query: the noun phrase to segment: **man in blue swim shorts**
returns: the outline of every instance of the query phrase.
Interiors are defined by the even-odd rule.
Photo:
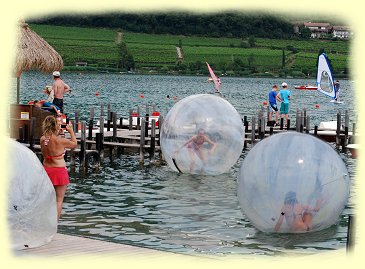
[[[287,89],[288,86],[286,82],[284,82],[281,84],[282,88],[278,94],[277,93],[276,99],[281,102],[280,111],[281,117],[282,119],[285,114],[286,121],[286,125],[287,125],[289,117],[288,112],[289,114],[289,100],[291,100],[291,91]]]

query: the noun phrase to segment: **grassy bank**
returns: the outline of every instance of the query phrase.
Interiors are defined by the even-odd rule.
[[[256,39],[253,47],[249,46],[248,39],[195,37],[164,35],[155,35],[136,33],[123,33],[123,39],[134,59],[137,73],[145,73],[193,74],[191,75],[207,74],[205,62],[209,62],[218,74],[223,73],[236,76],[282,76],[305,77],[308,73],[311,77],[316,75],[316,68],[317,56],[320,49],[324,49],[331,61],[333,68],[336,77],[346,77],[348,73],[350,43],[345,41],[313,40],[290,40]],[[116,31],[111,29],[103,29],[41,25],[31,25],[31,28],[41,36],[59,52],[63,58],[66,70],[93,70],[117,72],[123,71],[118,66],[119,57],[116,42]],[[176,46],[181,44],[184,56],[182,61],[177,60]],[[77,61],[87,61],[88,67],[74,67]],[[283,48],[285,56],[283,65]]]

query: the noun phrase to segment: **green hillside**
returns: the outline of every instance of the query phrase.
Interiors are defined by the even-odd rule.
[[[313,77],[316,73],[316,63],[319,50],[324,49],[332,64],[336,77],[346,77],[348,72],[350,44],[348,41],[310,40],[285,40],[256,38],[252,47],[249,39],[194,37],[166,35],[158,35],[124,32],[122,38],[135,62],[135,72],[143,73],[147,72],[179,74],[207,74],[205,62],[209,62],[217,73],[227,73],[227,75],[244,76],[248,75],[263,76],[294,76],[299,77],[309,73]],[[62,55],[65,65],[65,69],[71,70],[75,69],[110,71],[126,71],[119,68],[119,50],[116,43],[117,31],[110,29],[71,27],[31,24],[30,27],[56,49]],[[176,48],[180,44],[182,48],[184,59],[178,62]],[[88,67],[75,67],[76,61],[84,61],[88,62]],[[285,64],[283,67],[283,48],[285,55]]]

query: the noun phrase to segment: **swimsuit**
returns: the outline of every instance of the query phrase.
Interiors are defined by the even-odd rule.
[[[204,138],[195,137],[197,138],[193,139],[193,141],[188,144],[187,148],[191,148],[195,150],[199,150],[202,145],[204,144],[205,140]]]
[[[51,181],[54,186],[65,185],[66,185],[70,183],[69,178],[67,167],[49,167],[43,164],[43,166]],[[49,155],[45,157],[47,159],[45,160],[50,160],[54,158],[58,158],[63,157],[66,151],[64,151],[64,152],[58,155],[53,156]],[[46,146],[47,146],[50,139],[46,137],[44,144]]]
[[[60,108],[61,113],[63,113],[63,99],[55,98],[54,97],[53,104]]]
[[[66,151],[65,149],[64,152],[58,155],[53,156],[49,155],[45,157],[45,158],[49,160],[55,158],[63,157],[65,155]],[[49,142],[50,138],[46,138],[44,142],[44,145],[47,146]]]
[[[66,185],[70,183],[69,178],[68,171],[66,167],[50,167],[43,165],[43,166],[51,181],[54,186],[62,185]]]

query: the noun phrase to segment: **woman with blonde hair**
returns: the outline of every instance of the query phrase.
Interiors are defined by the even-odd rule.
[[[77,143],[75,135],[71,124],[66,125],[66,130],[70,133],[71,139],[68,139],[58,136],[61,127],[57,120],[54,116],[47,116],[43,122],[42,127],[43,131],[43,135],[40,139],[41,148],[42,154],[44,158],[43,165],[55,189],[56,194],[57,210],[57,216],[59,220],[61,214],[64,196],[66,191],[66,187],[69,183],[69,179],[68,172],[64,158],[65,148],[69,148],[72,149],[77,147]]]

